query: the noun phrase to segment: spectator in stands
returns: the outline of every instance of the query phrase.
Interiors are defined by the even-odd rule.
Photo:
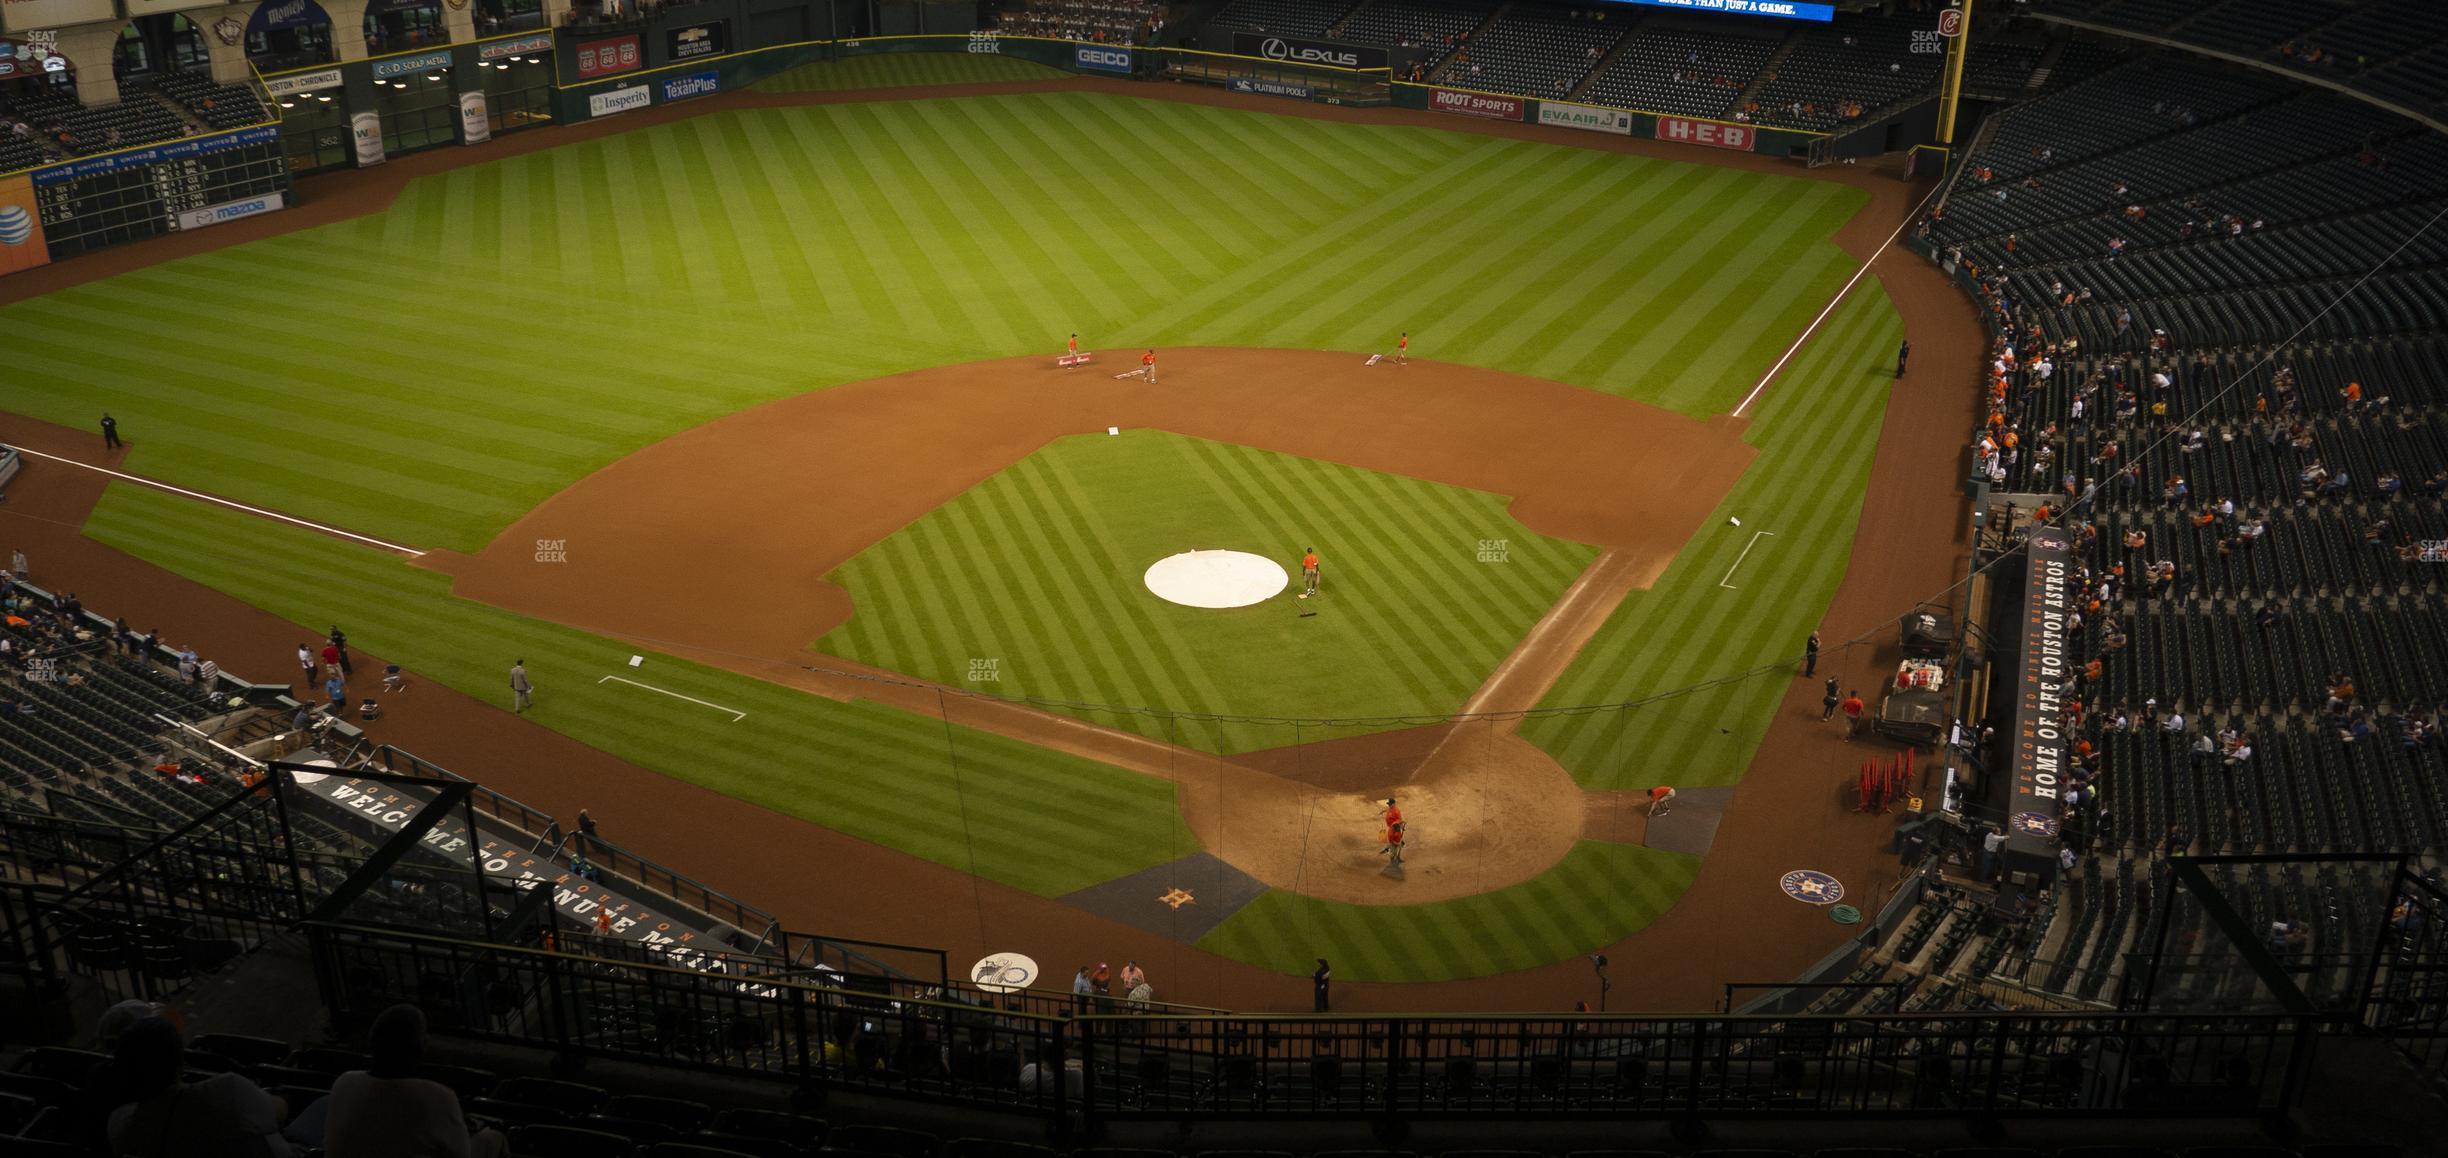
[[[416,1076],[423,1057],[426,1026],[423,1014],[414,1005],[400,1004],[387,1009],[374,1021],[369,1034],[370,1067],[341,1074],[322,1103],[321,1150],[351,1158],[494,1158],[505,1150],[505,1138],[493,1129],[470,1131],[456,1093],[444,1085]]]
[[[2335,713],[2345,711],[2357,699],[2357,690],[2352,679],[2343,672],[2335,672],[2330,678],[2325,706],[2325,710]]]
[[[202,1158],[241,1154],[286,1158],[295,1151],[279,1131],[285,1108],[252,1081],[236,1073],[215,1074],[195,1082],[182,1082],[186,1044],[179,1028],[158,1015],[136,1022],[117,1042],[111,1065],[129,1102],[112,1113],[107,1130],[113,1153],[121,1158]]]

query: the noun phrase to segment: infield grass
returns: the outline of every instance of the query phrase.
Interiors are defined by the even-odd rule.
[[[770,399],[905,370],[1055,350],[1068,332],[1104,346],[1237,345],[1375,351],[1408,329],[1418,356],[1558,379],[1703,417],[1728,411],[1854,267],[1827,239],[1865,198],[1844,187],[1790,177],[1423,128],[1355,125],[1086,91],[726,111],[420,177],[370,215],[140,270],[0,309],[10,347],[0,407],[85,429],[107,408],[133,445],[128,470],[420,547],[473,551],[554,492],[657,439]],[[505,648],[526,653],[546,692],[537,721],[664,773],[1048,896],[1169,860],[1190,847],[1165,783],[881,708],[844,704],[658,657],[655,678],[681,693],[750,711],[749,722],[589,685],[631,648],[449,597],[444,579],[380,553],[143,490],[112,486],[88,533],[302,624],[344,622],[370,650],[478,696],[497,692]],[[1716,586],[1743,542],[1726,529],[1699,535],[1654,589],[1626,603],[1550,697],[1551,704],[1640,697],[1779,657],[1823,611],[1849,545],[1898,327],[1868,284],[1765,400],[1748,435],[1763,451],[1723,508],[1768,531],[1731,590]],[[1531,964],[1632,931],[1689,882],[1688,868],[1635,850],[1583,846],[1557,875],[1453,906],[1358,910],[1272,894],[1209,935],[1210,948],[1296,972],[1328,944],[1347,976],[1449,976]],[[1524,730],[1593,787],[1641,784],[1641,764],[1679,761],[1678,783],[1725,783],[1740,775],[1783,683],[1755,678],[1629,713],[1526,722]],[[1493,646],[1541,578],[1404,656],[1367,696],[1445,695],[1463,662]],[[886,57],[780,84],[885,86],[980,78],[1013,62]],[[1202,684],[1159,666],[1107,675],[1056,666],[1061,679],[1115,699],[1204,695]],[[1122,647],[1163,646],[1158,620],[1123,617]],[[873,641],[844,647],[955,655],[944,643]],[[994,818],[971,842],[954,820],[965,790],[971,815]],[[1016,636],[998,649],[1057,652],[1052,637]],[[1242,513],[1279,550],[1266,509]]]
[[[1506,514],[1506,497],[1159,431],[1061,438],[861,553],[828,577],[853,594],[854,616],[817,644],[820,650],[862,663],[995,694],[1055,701],[1268,717],[1346,719],[1455,711],[1595,556],[1596,548],[1533,534]],[[1250,607],[1205,610],[1167,602],[1146,589],[1142,573],[1158,559],[1193,548],[1242,550],[1275,558],[1294,582],[1282,595]],[[1223,754],[1296,743],[1291,726],[1079,711],[1081,717]],[[1316,601],[1297,600],[1299,551],[1327,544],[1326,585]],[[981,682],[972,663],[991,659],[992,682]],[[1482,559],[1481,543],[1503,541],[1499,554]]]

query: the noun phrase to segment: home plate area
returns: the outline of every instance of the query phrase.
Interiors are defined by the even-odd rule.
[[[1068,905],[1191,945],[1268,889],[1265,884],[1210,854],[1203,852],[1073,892],[1062,898]]]

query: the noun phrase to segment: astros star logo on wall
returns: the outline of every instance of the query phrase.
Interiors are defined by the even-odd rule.
[[[1194,894],[1177,886],[1157,898],[1161,904],[1162,902],[1177,912],[1183,905],[1195,903]]]
[[[2054,818],[2039,812],[2026,811],[2012,814],[2009,818],[2009,826],[2012,831],[2023,834],[2047,837],[2056,836],[2059,830],[2059,822]]]

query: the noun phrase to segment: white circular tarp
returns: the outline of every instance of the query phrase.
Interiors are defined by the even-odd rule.
[[[1182,605],[1205,608],[1235,608],[1259,603],[1282,592],[1290,583],[1286,569],[1272,559],[1245,552],[1225,550],[1195,550],[1160,559],[1145,572],[1144,581],[1149,590],[1161,598]]]

